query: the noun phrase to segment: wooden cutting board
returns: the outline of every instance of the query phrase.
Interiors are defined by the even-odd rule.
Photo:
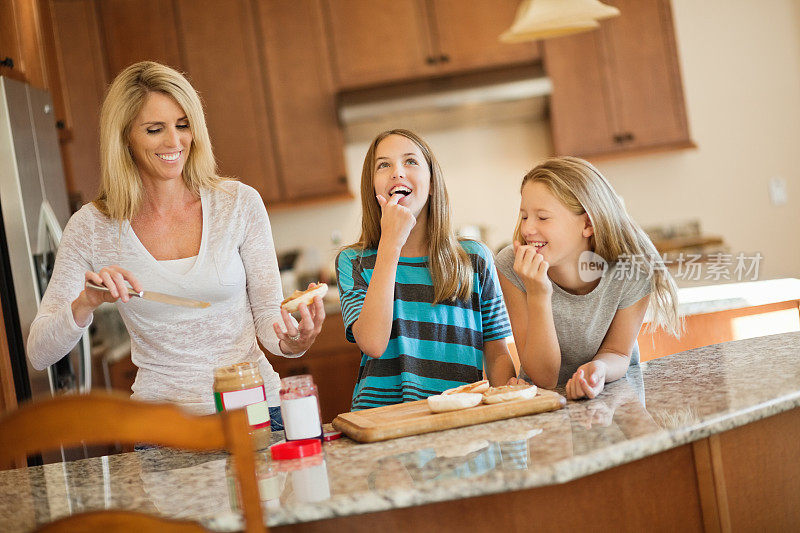
[[[334,428],[352,439],[363,443],[374,442],[494,421],[560,409],[566,404],[566,398],[552,391],[539,389],[536,398],[489,405],[483,404],[471,408],[434,414],[429,408],[426,400],[422,400],[340,414],[332,422]]]

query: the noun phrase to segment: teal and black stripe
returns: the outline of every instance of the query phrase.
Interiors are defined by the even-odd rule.
[[[480,380],[483,372],[483,344],[510,336],[510,327],[491,253],[482,244],[472,241],[462,241],[462,246],[469,254],[473,268],[473,293],[465,300],[456,300],[432,305],[434,294],[427,257],[401,258],[398,264],[394,293],[393,316],[389,343],[384,354],[377,359],[362,355],[357,384],[353,396],[353,410],[423,399],[452,387]],[[359,316],[377,258],[377,251],[346,249],[336,258],[341,304],[347,339],[353,342],[352,326]]]

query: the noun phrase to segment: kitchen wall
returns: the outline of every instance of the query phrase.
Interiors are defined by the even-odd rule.
[[[793,155],[800,147],[800,3],[796,0],[705,0],[673,0],[672,4],[690,126],[697,149],[594,161],[624,197],[629,213],[644,226],[699,219],[705,233],[722,235],[732,252],[762,252],[761,278],[800,277],[800,250],[793,232],[800,227],[800,167]],[[519,183],[526,170],[552,151],[548,125],[540,119],[504,119],[493,121],[479,120],[467,127],[422,131],[442,164],[452,201],[455,227],[470,224],[486,226],[488,243],[494,248],[509,239],[517,215]],[[320,249],[322,262],[330,264],[335,253],[332,232],[349,243],[359,235],[360,205],[357,200],[270,212],[278,251],[300,246]],[[368,141],[349,141],[345,153],[351,189],[358,195],[361,165]],[[787,183],[788,203],[777,207],[770,204],[768,185],[770,177],[782,177]]]

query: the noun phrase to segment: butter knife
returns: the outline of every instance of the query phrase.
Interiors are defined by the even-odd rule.
[[[144,291],[138,292],[128,286],[128,294],[132,297],[138,297],[144,299],[172,305],[195,308],[206,308],[210,306],[210,303],[192,299],[170,295],[152,291]],[[99,285],[91,281],[87,281],[86,286],[93,289],[107,292],[111,292],[107,287]]]

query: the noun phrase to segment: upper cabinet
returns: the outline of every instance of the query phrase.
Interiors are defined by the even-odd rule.
[[[499,41],[499,36],[511,26],[516,14],[520,0],[474,0],[467,2],[463,0],[428,0],[429,12],[432,16],[439,56],[438,69],[443,72],[453,72],[484,68],[494,68],[510,65],[534,62],[540,60],[541,55],[539,43],[524,43],[508,44]]]
[[[75,145],[65,147],[65,164],[70,175],[79,176],[70,189],[81,194],[83,202],[93,199],[98,184],[99,164],[98,112],[106,85],[124,68],[137,61],[150,60],[161,62],[185,72],[203,100],[207,124],[221,175],[235,177],[257,189],[267,203],[277,203],[348,194],[344,168],[343,142],[336,120],[334,90],[318,0],[279,2],[260,0],[49,0],[58,57],[63,79]],[[309,26],[317,29],[309,38]]]
[[[339,87],[353,87],[404,80],[434,73],[436,63],[424,0],[321,0],[330,37],[333,63]]]
[[[607,0],[621,10],[621,16],[601,22],[600,30],[544,41],[544,65],[553,83],[553,93],[551,97],[551,120],[555,152],[560,155],[590,156],[658,149],[688,147],[693,146],[689,134],[669,0]]]
[[[103,0],[95,3],[100,13],[101,21],[100,29],[104,39],[106,56],[111,75],[110,79],[130,64],[146,59],[181,68],[181,62],[176,27],[176,16],[173,2],[162,0]]]
[[[323,23],[317,0],[294,0],[290,2],[277,2],[273,0],[260,0],[257,4],[256,20],[262,39],[262,55],[266,71],[267,89],[271,97],[270,118],[274,126],[275,145],[279,154],[284,197],[289,200],[347,194],[348,189],[344,161],[344,143],[337,119],[334,89],[324,34]]]
[[[207,124],[212,140],[220,171],[223,175],[236,177],[256,188],[266,202],[282,201],[284,195],[280,185],[273,140],[274,135],[269,123],[269,109],[264,86],[264,74],[256,30],[252,23],[253,13],[250,2],[243,0],[179,0],[179,32],[184,52],[184,67],[190,77],[191,82],[203,100]],[[224,72],[224,83],[220,83],[220,72]]]
[[[487,68],[493,68],[536,61],[540,58],[539,45],[534,43],[508,45],[500,42],[497,37],[512,24],[519,0],[474,0],[466,4],[461,0],[321,0],[331,47],[332,60],[339,89],[349,89]]]
[[[99,111],[107,85],[127,65],[148,58],[183,70],[200,93],[220,173],[238,178],[257,189],[266,202],[291,204],[308,199],[346,197],[349,193],[345,176],[343,134],[335,112],[339,92],[465,74],[481,76],[491,70],[501,78],[507,70],[542,60],[554,86],[549,113],[556,153],[592,156],[691,146],[688,130],[669,0],[606,0],[620,8],[622,15],[602,22],[599,30],[537,43],[505,44],[498,37],[511,25],[521,0],[184,0],[9,0],[0,4],[0,61],[9,56],[15,67],[0,66],[0,75],[10,75],[53,91],[69,190],[85,202],[94,198],[99,180]]]
[[[106,65],[102,47],[98,15],[93,0],[75,0],[71,1],[50,2],[48,6],[51,18],[57,62],[61,75],[59,82],[63,97],[65,112],[62,118],[69,135],[61,144],[62,154],[68,189],[78,204],[89,202],[94,198],[99,182],[100,157],[99,148],[99,116],[107,81]]]

